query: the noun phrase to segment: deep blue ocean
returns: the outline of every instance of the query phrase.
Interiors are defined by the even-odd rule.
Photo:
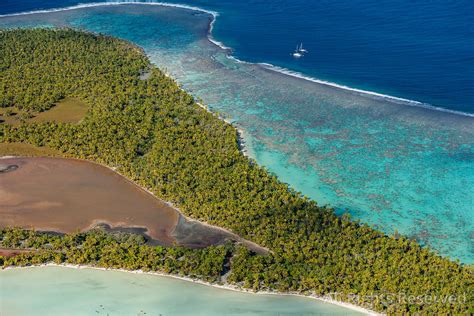
[[[436,106],[459,111],[474,113],[474,1],[424,1],[402,0],[381,1],[369,0],[336,1],[278,0],[183,0],[170,2],[179,2],[219,12],[219,17],[213,32],[214,37],[233,49],[233,55],[242,60],[253,62],[263,62],[297,71],[316,78],[354,87],[418,101]],[[0,5],[0,14],[68,6],[80,3],[98,2],[100,0],[1,0]],[[296,59],[290,55],[297,44],[302,42],[309,52],[304,58]]]
[[[77,5],[78,0],[0,0],[0,15],[41,9],[48,12],[0,17],[0,28],[46,26],[73,27],[123,38],[141,46],[154,64],[169,73],[182,87],[241,130],[247,154],[293,188],[323,205],[330,204],[338,215],[348,211],[353,218],[390,234],[398,232],[442,254],[465,263],[474,263],[474,57],[473,32],[474,2],[462,1],[344,1],[259,1],[201,0],[180,2],[219,13],[216,21],[210,12],[158,5],[108,4],[76,7],[72,10],[47,10]],[[291,55],[297,43],[302,42],[309,53],[298,60]],[[359,89],[420,102],[416,103],[352,90]],[[230,52],[208,39],[208,31],[212,24],[212,38],[231,48]],[[318,80],[304,80],[287,72],[292,71]],[[326,84],[321,81],[344,85],[349,89]]]

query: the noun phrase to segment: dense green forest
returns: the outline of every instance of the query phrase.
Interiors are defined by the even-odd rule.
[[[290,188],[239,151],[236,130],[196,104],[193,98],[162,72],[151,65],[142,51],[129,43],[113,38],[70,30],[8,30],[0,33],[0,107],[17,107],[31,114],[50,109],[54,103],[66,97],[78,98],[89,106],[88,115],[78,124],[43,122],[16,125],[0,124],[0,142],[23,142],[55,149],[67,156],[86,159],[110,165],[139,184],[148,188],[158,196],[175,204],[188,216],[226,228],[273,251],[267,256],[256,255],[241,247],[220,246],[202,250],[164,250],[136,244],[133,251],[163,258],[163,252],[182,252],[201,262],[207,254],[215,261],[198,273],[179,267],[172,271],[199,275],[212,281],[217,270],[222,271],[222,258],[232,251],[231,272],[227,280],[256,290],[267,289],[322,294],[337,292],[338,298],[350,301],[353,295],[359,295],[358,303],[376,310],[392,313],[416,312],[465,314],[474,311],[474,277],[472,267],[453,262],[419,246],[416,242],[399,236],[388,236],[367,226],[350,220],[347,216],[337,217],[331,208],[322,207]],[[439,296],[453,295],[466,300],[452,302],[442,300],[420,301],[383,299],[392,295]],[[130,256],[110,259],[102,250],[88,260],[93,263],[111,259],[114,267],[138,268],[130,263]],[[85,234],[65,238],[70,250],[77,244],[67,238],[98,239],[128,251],[127,246],[108,237]],[[19,259],[6,259],[5,264],[15,264],[15,260],[30,260],[23,254]],[[46,260],[56,260],[57,253],[45,252]],[[149,269],[167,270],[161,265],[150,264]],[[146,79],[140,76],[144,71],[152,74]],[[77,262],[74,255],[66,260]]]
[[[234,248],[231,243],[219,246],[211,246],[204,249],[190,249],[179,247],[146,246],[144,236],[126,233],[106,233],[102,230],[92,230],[88,232],[61,236],[57,234],[39,233],[27,230],[6,228],[0,230],[0,247],[20,249],[35,249],[35,251],[5,258],[0,257],[0,265],[9,266],[23,266],[31,264],[40,264],[53,262],[59,264],[65,263],[83,265],[87,264],[107,268],[120,268],[132,270],[157,271],[202,279],[209,282],[218,282],[228,265],[228,259]]]

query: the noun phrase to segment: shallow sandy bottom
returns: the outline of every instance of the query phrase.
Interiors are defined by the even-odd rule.
[[[223,288],[205,286],[203,282],[191,282],[180,279],[141,273],[129,273],[122,271],[107,271],[74,266],[48,266],[44,267],[13,268],[0,271],[0,289],[5,289],[3,304],[0,304],[0,314],[11,315],[199,315],[207,316],[228,315],[272,315],[357,315],[368,314],[363,310],[349,305],[339,306],[318,300],[286,295],[258,295],[228,290]],[[25,297],[29,299],[25,305]]]

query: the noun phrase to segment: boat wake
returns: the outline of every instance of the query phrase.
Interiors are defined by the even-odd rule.
[[[253,64],[252,63],[241,60],[231,55],[232,49],[226,46],[221,42],[213,38],[212,34],[215,23],[219,14],[218,12],[190,5],[174,3],[141,0],[133,1],[117,1],[97,2],[85,4],[79,4],[66,7],[41,10],[36,10],[0,15],[0,18],[36,14],[60,12],[80,9],[105,6],[130,5],[151,5],[167,7],[171,7],[190,10],[207,14],[212,16],[208,31],[208,40],[215,45],[229,53],[228,57],[239,63]],[[474,113],[469,113],[445,108],[417,101],[366,90],[351,87],[328,81],[322,80],[285,68],[266,63],[257,63],[257,65],[269,70],[293,77],[328,86],[374,97],[388,100],[396,103],[419,107],[421,108],[474,118]]]

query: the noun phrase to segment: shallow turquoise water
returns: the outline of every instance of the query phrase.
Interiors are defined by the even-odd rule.
[[[17,269],[0,271],[0,315],[7,315],[128,315],[203,315],[207,316],[220,315],[286,315],[290,316],[305,315],[361,315],[359,313],[340,307],[311,299],[287,296],[257,295],[224,290],[180,280],[164,277],[115,271],[104,271],[89,269],[73,269],[58,267],[41,267],[37,268]]]
[[[143,47],[153,62],[173,75],[184,88],[203,100],[213,110],[223,114],[245,131],[250,155],[281,179],[322,204],[334,205],[340,214],[347,209],[353,217],[389,233],[398,232],[414,238],[446,255],[468,263],[474,263],[474,118],[456,115],[415,107],[405,103],[361,94],[292,77],[270,70],[261,65],[243,63],[228,57],[227,53],[206,39],[210,15],[187,10],[154,6],[124,5],[81,9],[72,11],[4,18],[0,19],[0,25],[49,25],[72,26],[113,35],[132,41]]]

